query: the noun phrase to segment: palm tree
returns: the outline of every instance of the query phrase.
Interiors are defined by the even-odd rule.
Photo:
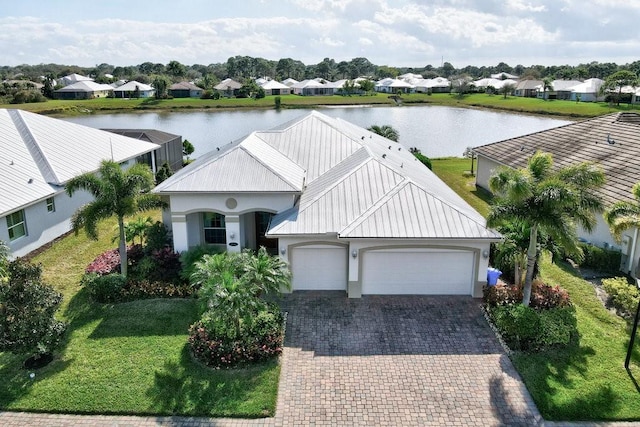
[[[254,289],[254,293],[258,295],[273,293],[278,294],[284,289],[289,290],[291,287],[291,274],[286,263],[280,258],[276,256],[271,256],[267,251],[265,247],[261,247],[255,255],[246,257],[243,267],[244,272],[243,276]]]
[[[596,225],[596,213],[602,210],[602,202],[592,191],[603,185],[605,180],[604,174],[595,164],[587,162],[554,170],[552,156],[547,153],[536,152],[529,160],[527,167],[519,170],[503,167],[490,177],[489,186],[496,196],[486,223],[492,228],[515,222],[529,227],[529,241],[523,299],[523,305],[528,306],[530,300],[534,269],[537,260],[539,232],[544,232],[569,254],[579,254],[576,225],[582,226],[587,231],[591,231]]]
[[[366,129],[384,137],[388,139],[393,141],[398,142],[399,136],[398,131],[389,125],[377,126],[379,125],[373,125]]]
[[[624,230],[634,227],[640,227],[640,183],[638,183],[633,186],[632,191],[635,201],[619,201],[615,203],[608,209],[604,212],[604,217],[614,237],[619,241]]]
[[[124,217],[143,211],[165,206],[158,196],[146,193],[153,185],[153,174],[147,165],[137,164],[124,171],[116,161],[103,160],[97,173],[85,173],[70,180],[66,187],[67,195],[72,196],[77,190],[85,190],[93,195],[94,200],[83,206],[76,211],[71,219],[72,227],[76,233],[83,227],[88,236],[94,240],[98,239],[97,225],[100,220],[116,215],[118,221],[119,235],[119,251],[121,262],[121,274],[127,276],[127,259]]]

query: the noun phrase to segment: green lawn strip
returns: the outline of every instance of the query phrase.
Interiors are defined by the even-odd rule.
[[[487,215],[489,211],[489,207],[488,203],[491,198],[491,194],[482,188],[477,188],[475,184],[475,176],[470,175],[471,165],[471,160],[464,158],[441,158],[437,159],[431,159],[434,173],[483,216]]]
[[[277,360],[247,369],[217,371],[202,366],[191,359],[187,346],[187,329],[197,318],[196,301],[192,299],[145,300],[113,305],[102,305],[89,301],[86,291],[78,285],[87,264],[103,251],[115,247],[111,240],[115,232],[115,219],[99,224],[99,241],[89,240],[82,231],[76,236],[72,234],[56,242],[31,260],[42,264],[44,280],[64,294],[59,316],[70,323],[65,340],[55,355],[55,360],[47,366],[35,371],[35,380],[29,380],[29,372],[21,368],[23,357],[0,352],[0,408],[38,412],[190,415],[236,417],[260,417],[274,415],[280,367]],[[153,211],[151,217],[158,220],[160,211]]]
[[[622,319],[606,310],[596,296],[593,285],[583,280],[566,264],[554,265],[545,257],[541,267],[542,277],[547,284],[558,284],[568,290],[576,309],[577,324],[580,336],[579,345],[538,354],[515,354],[512,359],[526,384],[544,418],[550,420],[640,420],[640,392],[625,369],[624,364],[629,337],[629,326]],[[632,374],[640,382],[640,353],[636,351],[632,360]]]
[[[172,111],[196,109],[204,110],[213,109],[275,109],[275,96],[268,96],[262,99],[240,98],[203,99],[191,98],[180,98],[157,100],[152,98],[140,99],[128,99],[100,98],[88,100],[51,100],[41,103],[17,104],[3,104],[0,108],[16,108],[39,113],[60,116],[69,116],[102,112],[129,112],[163,110]],[[401,105],[422,105],[426,104],[468,108],[487,108],[514,112],[575,117],[593,117],[619,111],[640,111],[640,106],[623,104],[618,106],[603,102],[579,102],[557,100],[545,101],[540,99],[509,96],[505,99],[502,95],[472,94],[460,98],[451,94],[435,94],[431,95],[416,93],[401,95]],[[324,96],[281,95],[281,108],[311,108],[325,106],[356,105],[397,105],[388,93],[375,93],[370,95],[340,96],[342,95]]]

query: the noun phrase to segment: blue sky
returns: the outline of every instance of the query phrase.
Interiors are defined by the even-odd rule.
[[[300,60],[309,66],[327,57],[340,61],[362,56],[379,65],[422,67],[428,64],[439,66],[443,59],[459,68],[469,65],[494,65],[502,61],[512,65],[554,65],[586,63],[591,61],[625,63],[640,60],[638,21],[640,17],[640,0],[256,0],[225,1],[211,0],[154,1],[116,0],[97,2],[69,0],[0,0],[0,65],[52,63],[87,66],[105,63],[116,65],[136,65],[146,61],[165,63],[175,60],[187,65],[225,62],[230,56],[247,55],[275,60],[286,57]]]

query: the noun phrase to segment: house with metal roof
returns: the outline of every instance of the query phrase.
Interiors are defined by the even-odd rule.
[[[258,81],[256,81],[260,87],[262,87],[265,92],[265,95],[269,96],[272,95],[288,95],[291,93],[292,89],[288,86],[284,84],[274,80],[267,80],[259,84]]]
[[[403,80],[396,79],[392,78],[386,78],[379,81],[375,83],[375,89],[377,92],[390,93],[394,93],[394,94],[398,92],[407,93],[415,92],[415,86]]]
[[[531,134],[505,140],[474,148],[477,158],[477,166],[476,185],[487,189],[490,176],[498,167],[503,166],[520,169],[525,167],[531,155],[537,151],[552,153],[555,167],[560,168],[586,161],[595,162],[601,166],[606,176],[606,185],[597,191],[607,207],[618,201],[632,201],[633,197],[631,192],[633,185],[640,181],[640,113],[613,113]],[[640,245],[638,241],[638,230],[629,230],[625,233],[621,242],[617,242],[611,235],[604,219],[600,216],[596,229],[591,233],[580,231],[580,237],[600,247],[620,249],[622,253],[621,271],[632,273],[636,271],[640,254]]]
[[[340,290],[355,298],[365,294],[457,294],[479,296],[485,283],[490,243],[500,240],[500,235],[486,227],[485,219],[419,161],[403,146],[346,121],[313,112],[270,130],[256,132],[204,155],[153,189],[169,203],[170,209],[164,216],[164,221],[172,230],[175,251],[183,251],[198,245],[216,245],[231,252],[264,246],[288,262],[293,273],[293,290]]]
[[[79,207],[91,200],[90,193],[79,192],[70,197],[64,192],[65,184],[71,179],[83,173],[96,171],[103,159],[112,159],[126,166],[135,162],[137,158],[159,148],[155,144],[20,110],[0,109],[0,183],[0,239],[8,244],[13,256],[23,256],[60,236],[70,230],[70,218]]]
[[[153,97],[155,93],[155,89],[151,85],[145,84],[134,80],[126,83],[117,87],[113,88],[113,93],[115,98],[148,98]]]
[[[544,83],[540,80],[532,80],[526,79],[518,82],[515,87],[514,92],[514,96],[525,97],[537,97],[538,88]]]
[[[92,81],[79,81],[79,82],[71,84],[60,89],[54,91],[54,95],[56,99],[83,99],[104,98],[113,95],[114,88],[110,85],[96,83]]]

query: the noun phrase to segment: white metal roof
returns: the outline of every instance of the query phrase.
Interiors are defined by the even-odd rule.
[[[154,89],[153,87],[147,84],[141,83],[134,80],[135,81],[130,81],[114,89],[113,88],[114,92],[123,91],[132,91],[132,92],[136,90],[136,88],[141,91],[153,91]]]
[[[96,129],[51,118],[20,110],[0,109],[0,183],[0,215],[7,214],[58,192],[68,180],[83,173],[97,170],[102,160],[111,159],[120,162],[131,159],[158,148],[158,145]]]
[[[54,92],[86,92],[105,91],[109,91],[114,89],[111,85],[105,84],[101,84],[91,81],[81,81],[74,83],[57,90]]]
[[[167,194],[200,192],[221,193],[237,191],[254,192],[297,192],[301,194],[297,203],[288,210],[280,213],[273,218],[267,234],[271,236],[320,234],[330,233],[345,238],[447,238],[498,239],[499,235],[485,227],[485,219],[421,163],[403,146],[346,121],[313,112],[268,131],[255,132],[217,151],[206,154],[159,185],[154,191]]]
[[[290,89],[288,85],[287,87],[286,85],[274,80],[269,80],[259,85],[264,89],[271,89],[269,90],[276,89]]]

